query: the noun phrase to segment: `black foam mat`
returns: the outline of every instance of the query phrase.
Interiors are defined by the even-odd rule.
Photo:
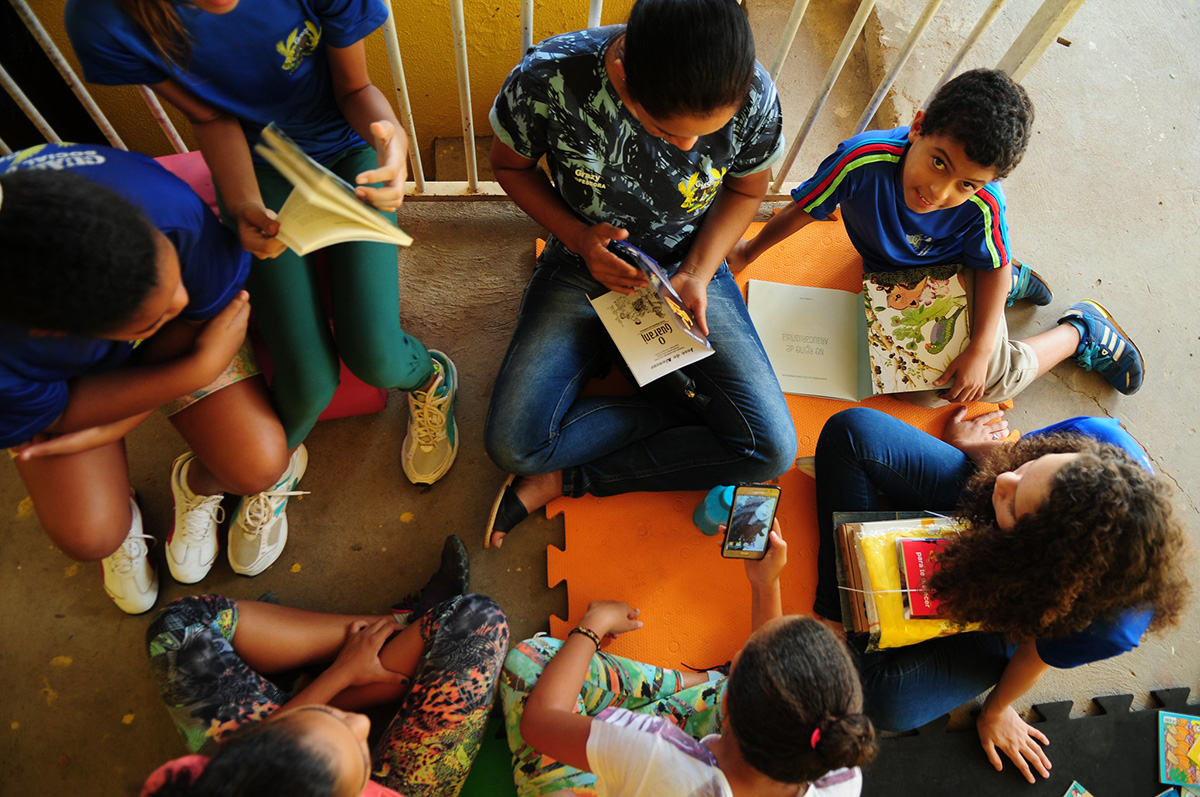
[[[1006,757],[1001,773],[994,770],[982,749],[973,726],[960,731],[946,732],[947,716],[922,727],[913,734],[880,740],[880,756],[864,769],[863,797],[930,797],[943,795],[1061,797],[1075,780],[1097,797],[1155,797],[1167,788],[1158,782],[1158,710],[1163,709],[1185,714],[1200,715],[1200,703],[1188,704],[1189,687],[1152,691],[1158,706],[1131,712],[1132,695],[1116,695],[1092,698],[1101,711],[1098,715],[1070,718],[1071,700],[1033,706],[1041,721],[1032,723],[1051,740],[1046,750],[1052,764],[1051,777],[1030,785]]]

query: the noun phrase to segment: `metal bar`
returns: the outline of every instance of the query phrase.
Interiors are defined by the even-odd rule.
[[[520,16],[521,36],[521,57],[530,50],[533,45],[533,17],[534,15],[533,0],[521,0]]]
[[[120,137],[61,53],[37,18],[24,0],[9,0],[26,26],[92,119],[112,146],[124,150],[128,149]]]
[[[2,138],[0,138],[0,156],[6,156],[12,154],[12,150]]]
[[[450,4],[452,28],[454,42],[455,60],[464,143],[464,152],[466,163],[468,190],[472,192],[478,189],[478,170],[474,136],[473,115],[470,92],[466,32],[462,0],[451,0]]]
[[[391,3],[387,3],[388,13],[384,26],[385,40],[393,83],[393,88],[398,98],[402,122],[406,128],[409,144],[409,151],[416,191],[420,193],[427,189],[423,168],[423,163],[412,114],[412,110],[400,53],[395,22]]]
[[[1020,82],[1083,4],[1085,0],[1045,0],[999,62],[996,68],[1007,73],[1016,82]]]
[[[592,28],[600,26],[603,7],[603,0],[590,0],[587,27]]]
[[[771,193],[778,193],[800,149],[807,136],[811,131],[818,115],[829,96],[835,83],[849,56],[852,48],[863,28],[876,0],[862,0],[856,13],[846,33],[822,84],[799,131],[788,152],[770,189]]]
[[[928,104],[930,98],[936,94],[944,84],[952,78],[964,61],[966,56],[978,41],[1005,4],[1006,0],[993,0],[967,37],[923,104],[922,109]]]
[[[854,135],[863,132],[879,108],[931,21],[943,0],[929,0],[923,13],[914,26],[895,62],[876,90],[872,98],[864,110],[853,131]]]
[[[810,0],[795,0],[790,17],[781,38],[770,70],[770,74],[773,81],[777,81],[779,73],[797,34],[802,20],[809,4]]]
[[[188,148],[164,110],[156,95],[146,85],[139,85],[138,89],[152,114],[164,133],[170,141],[177,153],[188,153]]]
[[[24,114],[48,142],[61,143],[61,139],[50,124],[40,113],[34,105],[15,82],[4,67],[0,63],[0,84],[21,109]]]

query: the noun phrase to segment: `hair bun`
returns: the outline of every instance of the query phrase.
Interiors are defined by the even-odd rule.
[[[839,718],[827,718],[822,720],[818,728],[820,734],[814,749],[824,764],[830,769],[858,766],[872,760],[878,752],[874,726],[864,714],[850,714]]]

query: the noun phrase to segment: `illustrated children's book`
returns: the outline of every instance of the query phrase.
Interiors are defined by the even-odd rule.
[[[413,239],[354,194],[354,187],[306,155],[273,123],[262,130],[260,142],[255,146],[255,151],[295,186],[277,215],[279,226],[278,239],[298,254],[304,255],[333,244],[355,241],[370,241],[410,246]]]
[[[611,291],[589,301],[620,352],[639,387],[687,365],[712,355],[714,350],[658,263],[635,247],[624,242],[612,242],[609,247],[615,254],[645,273],[650,285],[636,290],[632,295]]]
[[[1075,780],[1064,794],[1063,797],[1093,797],[1092,793]]]
[[[1185,787],[1200,787],[1200,765],[1193,759],[1189,757],[1189,753],[1200,739],[1200,717],[1185,715],[1167,711],[1159,711],[1159,722],[1160,783]]]
[[[909,597],[910,608],[913,594],[924,595],[911,581],[906,585],[902,580],[901,542],[936,539],[943,541],[962,531],[961,522],[954,518],[938,517],[911,517],[914,513],[884,514],[885,519],[862,520],[874,513],[835,513],[834,522],[837,527],[835,552],[843,611],[843,622],[848,633],[865,633],[869,635],[868,650],[905,646],[937,637],[973,630],[976,626],[957,623],[937,617],[936,612],[924,617],[911,617],[911,608],[906,611],[905,596]],[[896,515],[909,515],[895,520]]]
[[[933,383],[970,342],[967,289],[960,267],[940,266],[929,269],[864,274],[862,293],[749,280],[748,309],[784,392],[854,401],[874,395],[934,389]]]

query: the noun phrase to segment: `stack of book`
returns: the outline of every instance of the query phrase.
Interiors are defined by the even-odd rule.
[[[938,618],[938,601],[926,588],[938,565],[937,555],[952,537],[963,529],[960,521],[923,512],[860,513],[834,513],[837,564],[842,604],[842,614],[847,633],[869,634],[869,650],[913,644],[936,637],[978,628]]]

